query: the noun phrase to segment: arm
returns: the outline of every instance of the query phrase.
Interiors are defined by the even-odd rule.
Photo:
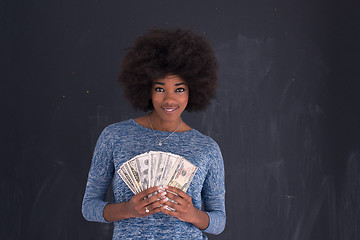
[[[166,214],[177,218],[182,221],[191,223],[198,228],[202,230],[206,229],[209,224],[209,216],[205,212],[198,209],[193,206],[191,197],[187,194],[181,190],[177,188],[169,186],[164,186],[165,189],[168,190],[166,197],[167,197],[175,201],[176,203],[169,201],[165,202],[165,205],[161,207],[161,211]],[[165,207],[168,206],[176,211],[171,211]]]
[[[113,151],[113,144],[111,138],[111,133],[106,127],[101,134],[96,144],[90,169],[88,176],[88,179],[84,196],[82,206],[82,213],[85,219],[89,221],[108,222],[103,218],[103,213],[104,207],[108,204],[105,200],[107,190],[113,176],[114,172],[114,167],[112,155]]]
[[[193,206],[191,197],[180,189],[169,186],[164,186],[168,191],[166,196],[176,202],[176,203],[169,201],[161,208],[161,211],[166,214],[177,218],[182,221],[188,222],[192,224],[205,232],[213,234],[219,234],[224,230],[226,221],[225,206],[224,168],[220,150],[216,144],[215,152],[210,154],[210,165],[203,187],[202,193],[204,204],[204,211],[199,210]],[[166,208],[167,206],[177,211],[171,211]]]
[[[166,194],[163,190],[158,187],[153,187],[139,193],[132,197],[130,201],[118,203],[110,203],[105,201],[106,193],[114,173],[113,155],[113,144],[111,140],[111,133],[106,128],[100,136],[97,142],[94,153],[90,169],[84,197],[82,205],[82,213],[85,219],[89,221],[104,222],[106,223],[134,217],[142,217],[159,212],[161,210],[158,207],[164,203],[166,199],[157,200]],[[149,198],[145,198],[145,197],[158,191],[158,193]],[[146,206],[149,212],[146,212]]]
[[[222,156],[219,148],[216,144],[216,146],[210,154],[210,158],[212,159],[206,178],[204,182],[202,193],[204,204],[204,211],[208,214],[209,218],[209,226],[203,232],[214,234],[220,234],[224,230],[226,221],[225,204],[225,192],[224,165]]]

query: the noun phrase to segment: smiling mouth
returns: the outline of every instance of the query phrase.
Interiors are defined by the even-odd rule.
[[[160,107],[167,112],[172,112],[179,108],[179,106],[177,107]]]

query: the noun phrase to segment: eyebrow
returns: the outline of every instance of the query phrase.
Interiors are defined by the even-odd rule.
[[[185,85],[185,82],[180,82],[182,83],[176,83],[175,86]],[[155,82],[154,85],[157,84],[161,85],[165,85],[165,83],[161,82]]]

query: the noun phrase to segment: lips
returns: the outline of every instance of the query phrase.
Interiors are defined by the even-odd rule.
[[[179,108],[179,106],[175,107],[161,107],[162,109],[169,113],[173,112]]]

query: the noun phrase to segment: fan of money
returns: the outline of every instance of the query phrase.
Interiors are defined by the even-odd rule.
[[[146,153],[138,155],[123,164],[117,172],[126,184],[131,190],[135,194],[154,186],[166,185],[176,187],[186,192],[197,170],[197,167],[182,157],[168,152],[151,151]]]

